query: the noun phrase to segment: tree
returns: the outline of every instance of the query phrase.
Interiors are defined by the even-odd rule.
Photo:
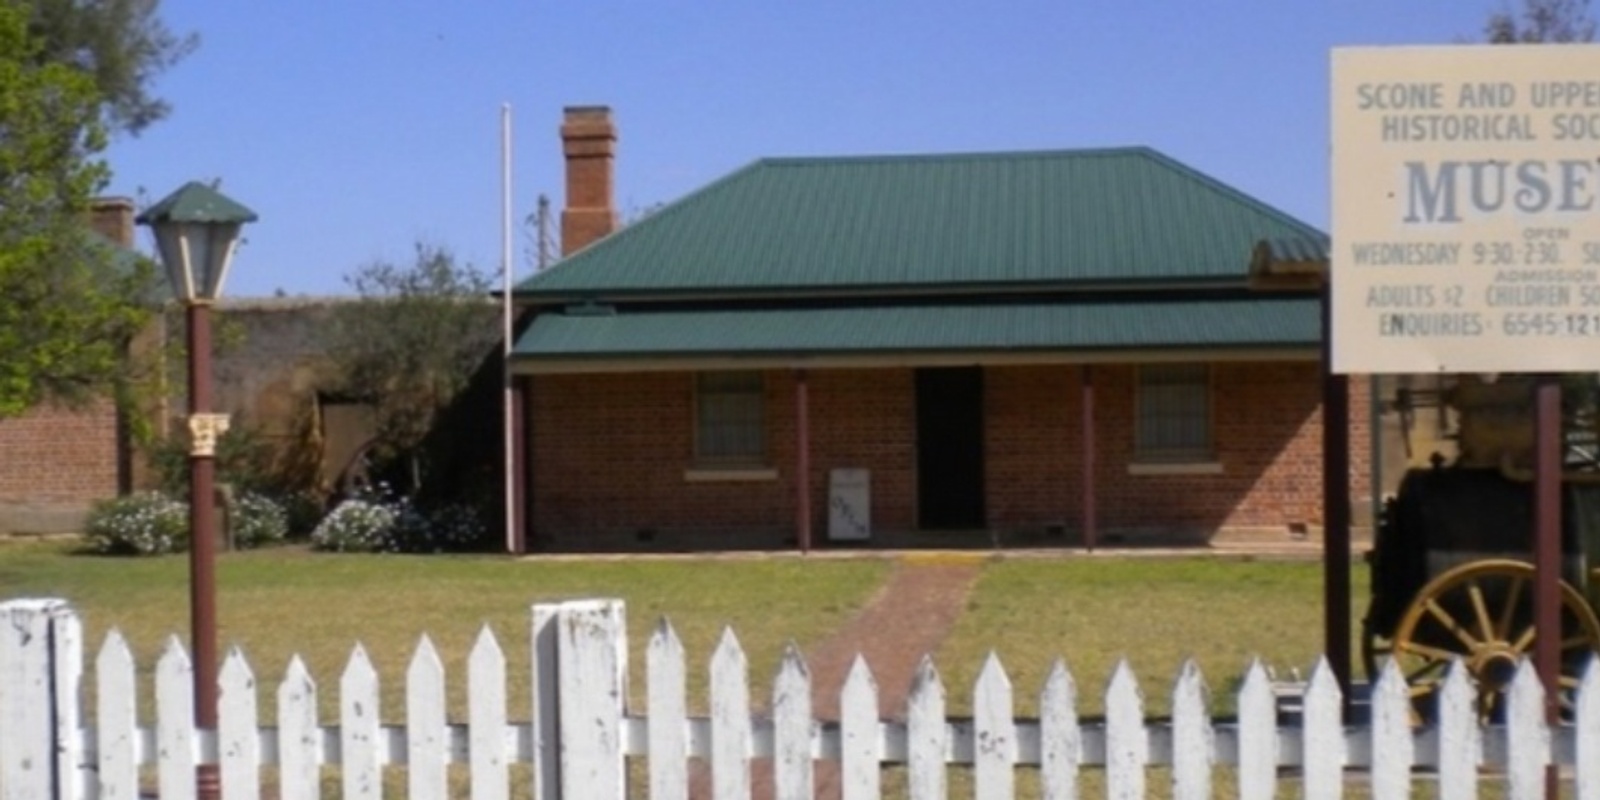
[[[194,33],[179,36],[168,29],[158,16],[159,0],[6,0],[30,9],[30,32],[41,44],[35,55],[37,63],[68,65],[90,77],[100,96],[102,118],[109,128],[135,134],[169,114],[170,104],[150,93],[150,86],[158,76],[195,50],[199,40]]]
[[[41,59],[43,43],[29,33],[27,11],[14,2],[0,2],[0,418],[14,416],[45,400],[80,401],[109,389],[122,370],[125,345],[149,314],[143,301],[153,274],[149,264],[88,233],[85,221],[91,197],[104,186],[108,170],[97,157],[107,143],[99,111],[101,99],[90,77],[71,67]]]
[[[1520,13],[1505,10],[1491,15],[1485,27],[1485,39],[1492,44],[1545,43],[1567,43],[1593,41],[1597,26],[1589,13],[1589,0],[1524,0]]]
[[[419,449],[439,414],[464,389],[500,337],[500,308],[490,299],[490,277],[469,264],[458,264],[449,249],[418,243],[413,264],[403,267],[382,261],[372,262],[345,278],[360,300],[335,307],[327,352],[341,379],[334,390],[373,406],[376,431],[372,453],[380,464],[400,465],[412,493],[423,483],[425,458]]]

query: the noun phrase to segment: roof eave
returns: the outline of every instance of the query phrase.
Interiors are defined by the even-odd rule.
[[[1187,362],[1246,362],[1317,361],[1321,350],[1316,343],[1295,342],[1278,344],[1249,344],[1200,347],[1171,346],[1161,347],[1076,349],[1071,348],[938,350],[811,351],[735,351],[675,356],[658,353],[608,353],[604,355],[519,355],[511,361],[511,373],[521,375],[669,372],[741,369],[868,369],[955,366],[999,366],[1123,364]]]

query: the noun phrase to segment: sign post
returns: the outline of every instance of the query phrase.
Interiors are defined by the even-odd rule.
[[[1332,363],[1336,373],[1537,373],[1534,468],[1537,661],[1552,718],[1559,702],[1559,612],[1561,432],[1559,385],[1553,373],[1600,371],[1600,45],[1471,46],[1339,48],[1332,53]]]

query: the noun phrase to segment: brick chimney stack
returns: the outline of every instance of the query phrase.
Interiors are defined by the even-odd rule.
[[[565,108],[561,134],[566,167],[566,204],[561,217],[561,248],[564,257],[609,234],[616,228],[617,218],[613,197],[613,162],[616,134],[609,106],[571,106]]]
[[[90,209],[90,225],[92,229],[111,241],[125,248],[132,248],[134,244],[134,229],[135,205],[132,199],[124,197],[107,197],[92,199]]]

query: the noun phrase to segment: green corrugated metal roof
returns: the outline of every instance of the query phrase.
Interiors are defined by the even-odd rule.
[[[1256,347],[1302,347],[1319,342],[1319,312],[1316,298],[1271,298],[1150,300],[1012,305],[934,306],[599,313],[543,313],[516,343],[515,355],[521,359],[614,359],[669,356],[679,357],[1001,351]]]
[[[1055,152],[763,160],[723,178],[521,283],[517,293],[530,297],[814,290],[844,291],[915,286],[955,287],[1070,282],[1178,281],[1245,278],[1253,247],[1262,239],[1326,241],[1324,233],[1147,147]]]

